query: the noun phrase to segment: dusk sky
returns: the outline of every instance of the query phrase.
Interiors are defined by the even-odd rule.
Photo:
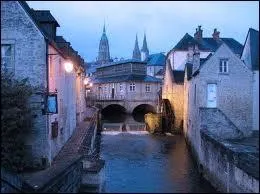
[[[249,2],[242,1],[236,2],[232,1],[228,2],[223,1],[215,2],[201,2],[153,1],[127,1],[121,2],[105,1],[44,1],[27,1],[30,7],[34,9],[50,10],[60,25],[57,32],[58,35],[62,35],[67,41],[71,42],[73,48],[88,62],[93,61],[97,57],[99,44],[102,33],[102,29],[105,21],[108,40],[109,40],[110,52],[110,57],[127,58],[131,58],[134,46],[136,33],[138,34],[139,48],[141,48],[143,39],[144,31],[146,31],[148,47],[151,54],[161,52],[167,52],[187,33],[193,36],[198,25],[202,25],[203,37],[211,37],[215,27],[220,33],[220,37],[227,37],[234,38],[242,44],[244,43],[249,27],[259,30],[259,1]]]

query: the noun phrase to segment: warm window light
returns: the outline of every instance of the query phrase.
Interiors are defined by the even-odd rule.
[[[70,62],[65,62],[64,67],[65,67],[65,71],[69,73],[73,70],[73,64]]]
[[[84,80],[84,84],[87,85],[88,83],[88,78],[85,78]]]

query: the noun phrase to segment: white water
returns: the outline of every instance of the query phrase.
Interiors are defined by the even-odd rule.
[[[143,135],[146,135],[150,133],[146,131],[129,131],[125,132],[117,131],[102,131],[101,134],[112,135],[127,134]]]

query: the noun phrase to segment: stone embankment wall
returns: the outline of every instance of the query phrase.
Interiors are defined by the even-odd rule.
[[[185,136],[188,144],[189,144],[193,155],[197,162],[197,164],[202,175],[217,189],[221,192],[259,192],[259,148],[257,148],[257,142],[253,142],[248,137],[243,139],[243,134],[225,114],[220,110],[216,108],[199,108],[199,114],[198,127],[194,128]],[[246,139],[247,143],[244,143]]]
[[[211,184],[221,192],[246,192],[250,192],[259,193],[259,175],[256,168],[259,159],[253,155],[234,151],[226,146],[224,142],[223,144],[220,139],[214,138],[212,134],[205,130],[201,130],[201,151],[202,155],[200,167],[201,172],[205,178],[211,182]]]
[[[55,158],[51,166],[44,170],[33,172],[28,172],[20,174],[15,174],[13,175],[9,173],[1,174],[1,192],[5,193],[12,192],[23,192],[44,193],[49,192],[54,193],[58,192],[65,193],[71,192],[72,193],[77,193],[81,185],[82,176],[84,172],[82,162],[89,159],[95,164],[96,153],[96,149],[94,145],[96,144],[97,131],[98,119],[98,111],[93,108],[89,108],[85,121],[81,122],[72,135]]]

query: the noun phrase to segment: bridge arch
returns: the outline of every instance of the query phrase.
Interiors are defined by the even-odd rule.
[[[108,111],[117,111],[124,112],[124,114],[127,110],[125,107],[119,104],[110,104],[108,105],[103,108],[102,109],[101,113]]]
[[[133,108],[132,115],[136,121],[143,122],[144,120],[144,115],[148,113],[156,113],[156,108],[153,106],[149,104],[141,104],[137,105],[134,109]]]
[[[127,109],[123,106],[118,104],[112,104],[108,105],[101,110],[102,118],[105,120],[109,120],[109,121],[117,123],[118,122],[123,122],[126,118]]]

